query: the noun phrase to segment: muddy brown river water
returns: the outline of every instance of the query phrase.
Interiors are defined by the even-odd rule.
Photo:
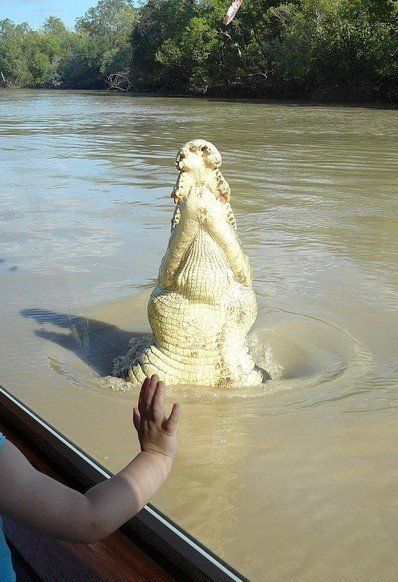
[[[108,374],[112,358],[124,350],[131,335],[147,332],[146,303],[168,240],[172,203],[169,194],[177,174],[172,162],[179,146],[190,138],[203,137],[215,143],[223,154],[223,172],[230,185],[241,241],[253,264],[260,313],[250,339],[259,362],[273,371],[274,379],[260,388],[233,391],[171,387],[168,400],[178,399],[183,406],[178,457],[170,480],[153,501],[156,506],[251,580],[271,582],[298,581],[396,581],[398,574],[398,282],[397,111],[375,109],[284,105],[128,96],[88,92],[0,91],[0,382],[100,462],[116,472],[138,450],[130,419],[135,394],[108,393],[101,385],[101,375]]]

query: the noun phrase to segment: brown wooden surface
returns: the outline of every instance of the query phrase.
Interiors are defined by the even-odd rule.
[[[32,531],[8,518],[4,518],[4,530],[11,546],[21,582],[35,579],[34,571],[38,577],[46,582],[124,582],[143,581],[166,582],[179,579],[170,575],[145,552],[119,531],[109,536],[106,540],[88,545],[76,544],[54,540]],[[9,426],[3,425],[0,419],[0,431],[21,450],[33,465],[41,471],[60,481],[65,482],[51,466],[41,457],[32,451],[22,439]]]

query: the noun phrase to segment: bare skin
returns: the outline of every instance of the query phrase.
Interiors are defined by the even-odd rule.
[[[165,384],[155,375],[143,382],[139,397],[138,407],[133,409],[133,422],[138,434],[142,451],[118,474],[90,489],[86,494],[82,494],[60,483],[36,470],[15,446],[6,441],[0,451],[0,513],[53,537],[73,542],[89,543],[103,539],[140,511],[166,480],[169,474],[177,448],[177,426],[181,408],[175,403],[167,419],[164,410]]]

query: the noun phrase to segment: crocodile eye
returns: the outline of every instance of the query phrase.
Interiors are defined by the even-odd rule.
[[[194,152],[196,151],[196,147],[192,146],[190,146],[189,149],[190,152]]]
[[[207,154],[210,153],[211,150],[210,149],[208,146],[203,146],[202,148],[202,152]]]

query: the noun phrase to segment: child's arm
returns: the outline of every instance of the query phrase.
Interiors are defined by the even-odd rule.
[[[176,431],[179,414],[179,406],[175,404],[168,419],[164,415],[164,403],[165,385],[154,376],[145,380],[140,393],[138,408],[134,409],[133,420],[139,436],[141,451],[120,473],[92,488],[84,495],[65,486],[34,469],[18,449],[6,440],[0,452],[0,512],[56,538],[77,542],[88,543],[104,538],[141,510],[168,477],[177,447]]]

